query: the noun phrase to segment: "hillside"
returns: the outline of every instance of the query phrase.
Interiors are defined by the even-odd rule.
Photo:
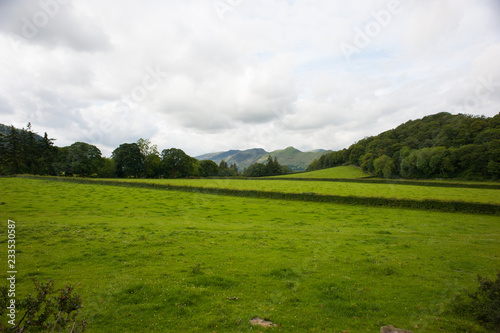
[[[460,114],[456,115],[443,112],[418,119],[409,121],[393,129],[374,136],[365,138],[353,144],[349,148],[324,155],[315,161],[308,167],[309,171],[349,164],[361,167],[363,171],[368,172],[380,177],[429,178],[500,179],[500,113],[490,118]]]
[[[11,130],[11,126],[3,125],[5,124],[0,124],[0,136],[4,136],[8,135]],[[38,135],[39,134],[34,133],[34,139],[38,141],[43,139],[42,136]],[[16,127],[16,129],[20,134],[23,130],[21,129],[17,129]]]
[[[227,162],[230,165],[235,163],[241,171],[242,170],[255,163],[264,163],[270,154],[272,158],[276,157],[279,163],[290,167],[294,171],[304,171],[313,160],[319,158],[323,155],[331,152],[332,151],[320,150],[316,150],[308,152],[302,152],[292,147],[287,148],[282,150],[277,150],[272,152],[268,152],[263,149],[259,148],[250,149],[242,151],[240,150],[232,150],[224,152],[212,153],[202,155],[195,157],[199,160],[211,160],[218,164],[223,160]]]
[[[339,166],[337,167],[329,168],[320,170],[312,171],[301,173],[296,173],[288,175],[279,176],[279,178],[299,178],[322,179],[356,179],[370,177],[370,175],[362,171],[359,167],[349,166]]]

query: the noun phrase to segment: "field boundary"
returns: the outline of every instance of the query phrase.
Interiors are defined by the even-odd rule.
[[[304,181],[316,181],[335,182],[358,183],[386,184],[393,185],[400,185],[423,186],[437,187],[460,188],[494,189],[500,189],[500,185],[494,184],[476,184],[436,182],[430,181],[406,180],[387,180],[381,179],[359,178],[299,178],[273,177],[267,177],[263,178],[249,178],[255,180],[278,180],[285,181],[283,180]]]
[[[431,199],[419,200],[372,197],[329,195],[305,192],[301,193],[290,193],[269,191],[249,190],[226,189],[207,187],[186,186],[166,184],[159,184],[140,182],[130,182],[84,178],[44,177],[46,176],[18,176],[16,177],[28,179],[84,184],[114,186],[164,190],[228,196],[295,201],[344,204],[369,206],[399,208],[404,208],[424,210],[492,215],[500,215],[500,205],[483,203],[475,203],[459,201],[444,201]]]

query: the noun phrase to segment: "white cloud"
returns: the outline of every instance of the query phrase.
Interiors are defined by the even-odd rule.
[[[74,0],[70,2],[59,0],[4,0],[0,5],[0,123],[23,126],[30,120],[36,129],[47,131],[61,146],[83,140],[98,145],[107,156],[121,143],[136,141],[139,137],[150,138],[162,148],[178,147],[193,155],[219,150],[261,147],[270,150],[292,145],[304,150],[316,148],[340,149],[368,135],[374,135],[408,120],[443,111],[491,115],[498,113],[500,102],[500,6],[495,0],[400,1],[395,0],[359,1],[308,1],[304,0],[242,1],[220,18],[211,0],[192,0],[183,2]],[[393,3],[402,9],[388,19],[348,61],[341,49],[342,43],[354,45],[358,34],[378,23],[376,16],[388,11]]]

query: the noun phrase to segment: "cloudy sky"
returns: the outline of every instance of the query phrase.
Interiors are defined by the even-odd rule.
[[[363,138],[392,128],[408,120],[443,111],[491,116],[500,112],[500,2],[496,0],[188,0],[181,1],[164,0],[0,0],[0,123],[22,127],[31,122],[35,131],[56,138],[58,147],[81,141],[96,144],[107,157],[119,144],[149,137],[160,149],[177,147],[194,156],[209,152],[260,147],[270,151],[292,146],[304,151],[315,149],[341,149]]]

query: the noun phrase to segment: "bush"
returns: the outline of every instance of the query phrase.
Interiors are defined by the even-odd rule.
[[[35,290],[35,294],[30,294],[16,303],[16,314],[14,327],[10,323],[6,329],[0,323],[0,332],[23,332],[27,331],[34,332],[83,332],[87,323],[83,320],[77,319],[78,314],[78,310],[82,307],[80,295],[73,293],[74,286],[68,285],[59,290],[53,290],[53,281],[49,279],[47,283],[40,283],[33,279]],[[0,286],[0,315],[4,316],[7,308],[7,304],[10,304],[8,296],[8,288],[4,286]]]
[[[471,317],[488,329],[494,332],[500,332],[500,272],[498,272],[496,281],[489,280],[478,275],[479,286],[478,290],[474,292],[465,292],[456,296],[453,305],[453,310],[460,315]]]

